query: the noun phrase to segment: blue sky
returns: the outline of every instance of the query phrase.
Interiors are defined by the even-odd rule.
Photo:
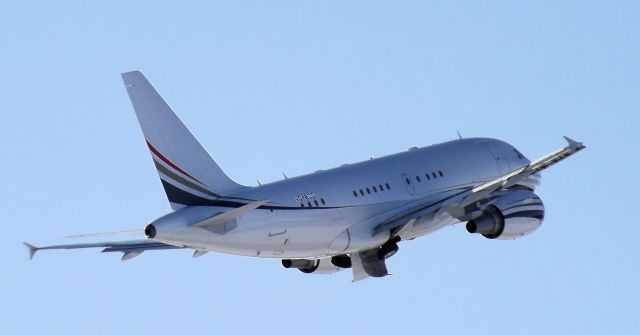
[[[0,153],[3,159],[1,259],[4,267],[0,289],[0,334],[228,333],[384,333],[417,332],[445,334],[633,333],[640,327],[640,252],[635,205],[637,182],[640,69],[638,1],[545,1],[518,3],[512,1],[304,2],[299,1],[167,2],[14,1],[0,3]],[[210,254],[194,260],[188,251],[149,252],[127,263],[97,250],[41,253],[30,263],[21,240],[42,244],[61,242],[66,234],[139,228],[169,210],[119,74],[136,68],[144,72],[228,173],[241,183],[277,181],[281,170],[293,175],[453,139],[459,130],[464,136],[486,136],[507,140],[532,159],[563,146],[562,134],[584,141],[588,149],[545,172],[539,192],[547,206],[545,224],[534,234],[518,241],[492,241],[468,235],[461,225],[400,245],[400,252],[387,262],[394,276],[351,284],[349,271],[329,276],[311,276],[280,268],[279,261]]]

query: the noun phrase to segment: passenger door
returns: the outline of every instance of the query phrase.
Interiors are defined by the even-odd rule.
[[[404,172],[401,176],[402,176],[402,182],[405,186],[407,192],[411,195],[415,194],[415,190],[411,176],[410,176]]]

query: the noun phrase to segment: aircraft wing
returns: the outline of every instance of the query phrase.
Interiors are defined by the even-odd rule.
[[[456,190],[451,190],[432,195],[426,198],[420,199],[398,208],[369,219],[370,222],[379,222],[374,227],[372,234],[374,236],[384,232],[391,232],[392,237],[398,234],[404,229],[416,224],[415,218],[430,214],[434,216],[441,215],[449,215],[455,217],[464,216],[464,207],[473,203],[491,196],[495,191],[512,187],[529,177],[563,160],[585,148],[585,145],[564,136],[568,144],[563,148],[542,157],[529,164],[497,178],[475,186]],[[362,279],[368,276],[382,276],[388,274],[384,261],[376,258],[371,260],[363,252],[356,254],[353,270],[354,281]]]
[[[497,190],[510,188],[529,177],[565,159],[587,147],[583,144],[565,136],[564,137],[568,144],[563,148],[542,157],[534,161],[527,165],[510,172],[502,176],[476,186],[460,190],[452,194],[440,193],[439,198],[422,200],[422,203],[418,202],[414,203],[411,209],[390,217],[375,227],[373,234],[376,235],[382,232],[402,228],[410,219],[430,213],[436,213],[444,210],[454,216],[463,216],[464,207],[480,200],[487,198]]]
[[[72,249],[95,248],[104,248],[102,252],[123,252],[122,261],[127,260],[135,257],[148,250],[175,249],[179,249],[183,248],[158,242],[149,240],[131,240],[129,241],[121,241],[103,242],[87,243],[65,244],[37,247],[26,242],[23,242],[29,250],[29,256],[32,260],[37,251],[43,250],[60,249]]]
[[[459,206],[462,207],[484,198],[498,189],[506,189],[511,187],[530,176],[548,168],[587,147],[583,144],[565,136],[565,140],[568,142],[568,146],[544,156],[537,160],[532,162],[528,165],[511,172],[505,175],[480,185],[472,189],[461,197],[459,202],[453,202]]]

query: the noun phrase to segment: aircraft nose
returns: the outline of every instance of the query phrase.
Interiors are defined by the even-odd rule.
[[[154,238],[156,235],[156,229],[154,225],[152,224],[150,224],[146,226],[144,231],[147,238]]]

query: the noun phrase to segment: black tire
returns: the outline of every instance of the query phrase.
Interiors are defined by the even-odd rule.
[[[332,257],[331,262],[334,266],[345,269],[347,268],[351,268],[352,266],[352,262],[350,257],[346,255],[340,255]]]
[[[392,242],[390,241],[381,246],[378,252],[378,258],[381,260],[385,260],[391,257],[396,254],[399,248],[396,242]]]
[[[316,261],[314,265],[309,267],[303,268],[299,268],[299,272],[300,271],[304,273],[309,274],[315,272],[319,266],[320,262],[318,261]]]

